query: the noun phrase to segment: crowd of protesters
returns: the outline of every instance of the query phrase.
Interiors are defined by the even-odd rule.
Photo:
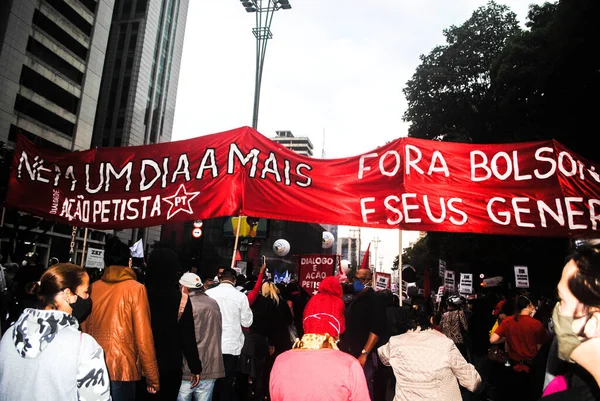
[[[398,297],[388,290],[374,291],[372,271],[360,268],[352,277],[326,277],[312,298],[293,281],[285,284],[270,281],[264,264],[256,274],[241,275],[231,268],[215,268],[216,277],[184,273],[177,253],[169,249],[154,249],[142,270],[133,268],[129,247],[112,236],[105,245],[105,267],[100,277],[76,265],[53,260],[45,269],[39,265],[35,252],[27,255],[21,266],[0,267],[0,323],[3,334],[0,344],[0,400],[114,400],[289,401],[322,400],[330,401],[507,400],[600,400],[600,241],[584,241],[569,255],[555,296],[536,299],[529,293],[489,294],[471,300],[453,294],[436,303],[413,292],[400,307]]]

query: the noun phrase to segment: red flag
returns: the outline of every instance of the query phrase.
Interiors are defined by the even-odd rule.
[[[370,269],[369,263],[370,253],[370,246],[371,244],[370,241],[366,252],[363,258],[360,269]]]
[[[425,299],[429,299],[431,295],[431,286],[429,276],[429,270],[426,266],[424,273],[424,286],[423,284],[424,290],[424,295]]]

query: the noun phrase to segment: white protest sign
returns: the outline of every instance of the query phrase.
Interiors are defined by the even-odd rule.
[[[515,274],[515,284],[516,288],[529,288],[529,284],[528,267],[526,266],[514,266]]]
[[[86,268],[93,268],[104,269],[104,249],[88,248],[88,250],[85,265]]]
[[[390,286],[391,280],[391,276],[390,274],[382,273],[377,273],[376,280],[376,285],[375,290],[377,291],[389,289],[391,285]]]
[[[461,273],[460,276],[459,293],[466,294],[472,294],[473,292],[473,274]]]
[[[446,263],[444,260],[440,259],[439,260],[439,277],[444,278],[445,276],[446,267]]]
[[[245,261],[237,261],[236,266],[239,270],[238,274],[247,275],[247,262]]]
[[[440,286],[437,293],[436,298],[436,302],[440,302],[442,297],[444,294],[445,287],[444,286]]]
[[[453,271],[446,270],[445,274],[444,281],[445,288],[449,291],[453,293],[455,290],[455,272]]]

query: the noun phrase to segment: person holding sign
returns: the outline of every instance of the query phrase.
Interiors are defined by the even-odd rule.
[[[320,283],[318,293],[311,298],[304,311],[303,325],[305,334],[295,342],[292,350],[283,353],[275,360],[270,379],[270,389],[271,401],[300,401],[309,400],[332,401],[364,401],[370,398],[364,374],[361,366],[355,358],[339,350],[337,345],[340,334],[345,331],[344,305],[342,298],[342,288],[336,277],[329,276]]]

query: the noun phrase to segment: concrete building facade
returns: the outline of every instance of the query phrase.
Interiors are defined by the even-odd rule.
[[[38,145],[57,150],[84,150],[90,148],[112,13],[114,0],[2,0],[0,4],[0,140],[9,147],[14,146],[18,133],[21,133]],[[62,261],[72,260],[77,261],[82,256],[83,230],[74,230],[69,226],[54,223],[12,210],[6,210],[3,216],[2,243],[1,249],[4,259],[19,262],[24,253],[33,250],[37,251],[40,263],[47,263],[49,256],[57,256]],[[88,230],[87,244],[91,247],[101,248],[104,243],[104,232]],[[69,248],[73,234],[76,240],[72,255]]]
[[[314,152],[314,147],[311,141],[308,137],[295,137],[291,131],[276,131],[276,136],[271,138],[274,141],[282,145],[287,148],[296,152],[302,155],[312,157]]]
[[[78,150],[89,149],[91,143],[99,91],[114,1],[110,0],[4,0],[0,7],[0,141],[10,144],[16,140],[17,133],[21,132],[36,142],[50,147],[68,150]]]
[[[97,122],[93,134],[93,145],[99,147],[146,145],[171,141],[177,89],[189,0],[116,0],[113,14],[96,118]],[[117,235],[126,242],[133,242],[143,238],[145,247],[160,239],[160,227],[151,227],[146,229],[117,231]]]

